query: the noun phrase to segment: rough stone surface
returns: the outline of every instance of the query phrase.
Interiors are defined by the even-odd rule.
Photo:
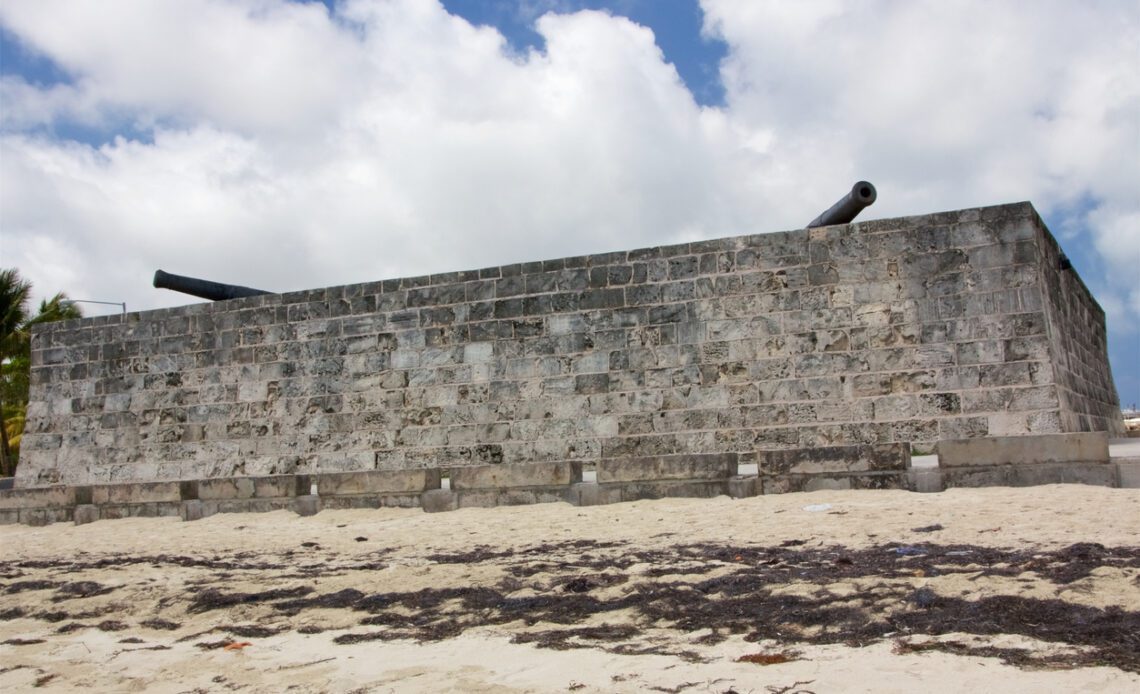
[[[838,474],[831,475],[809,474],[792,474],[773,476],[764,476],[759,479],[763,494],[772,494],[837,489],[893,489],[906,490],[911,489],[910,475],[906,472],[886,472],[888,473]]]
[[[759,493],[760,489],[758,478],[754,476],[738,476],[729,480],[728,489],[728,495],[733,498],[746,498],[755,496]]]
[[[942,480],[945,488],[962,487],[981,487],[1000,486],[1021,487],[1051,484],[1086,484],[1111,487],[1120,487],[1118,465],[1108,463],[1040,463],[1029,465],[999,465],[979,467],[961,467],[942,470]]]
[[[596,481],[600,483],[669,480],[721,480],[736,476],[738,468],[738,455],[730,454],[693,455],[668,455],[626,459],[610,459],[599,461],[596,468]]]
[[[1108,437],[1104,432],[1046,435],[995,437],[982,439],[943,441],[938,444],[939,468],[972,467],[995,465],[1054,463],[1107,463],[1110,459]]]
[[[909,472],[910,486],[913,491],[924,493],[935,493],[944,491],[941,471],[936,469],[913,469]]]
[[[421,505],[424,511],[430,513],[456,510],[458,506],[457,494],[449,490],[441,489],[425,491],[420,497]]]
[[[621,490],[602,486],[594,482],[588,483],[578,483],[573,485],[568,489],[566,500],[574,506],[592,506],[619,503],[621,499]]]
[[[1105,355],[1103,313],[1072,270],[1059,271],[1059,250],[1031,205],[1020,204],[723,239],[305,291],[39,325],[32,336],[31,397],[16,486],[71,485],[520,464],[733,453],[750,463],[757,451],[966,438],[1120,428],[1118,406]]]
[[[910,449],[907,444],[892,444],[828,447],[780,451],[765,451],[758,454],[758,471],[761,476],[796,474],[812,474],[899,471],[906,470],[910,465]]]
[[[1133,462],[1129,461],[1125,461],[1116,463],[1119,486],[1122,488],[1140,488],[1140,461]]]
[[[82,525],[91,523],[100,519],[100,511],[98,506],[91,504],[82,504],[75,507],[73,516],[75,525]]]
[[[293,509],[299,516],[310,516],[315,515],[321,510],[322,506],[320,497],[316,495],[305,495],[296,497],[293,501]]]
[[[181,516],[182,501],[156,501],[151,502],[120,504],[110,504],[99,506],[100,519],[115,519],[133,517],[154,517]]]
[[[312,478],[322,496],[377,494],[393,495],[414,494],[427,490],[440,488],[440,470],[393,470],[320,474]]]
[[[297,491],[297,482],[294,476],[275,476],[267,477],[218,478],[198,480],[197,497],[202,500],[263,499],[295,496]]]
[[[420,493],[411,494],[369,494],[338,496],[321,496],[322,508],[327,509],[360,509],[369,508],[373,509],[393,507],[398,508],[415,508],[420,506]]]
[[[729,494],[729,480],[661,480],[599,484],[608,491],[618,490],[620,494],[620,501],[626,502],[667,498],[709,498]]]
[[[180,515],[183,521],[190,521],[199,520],[207,516],[206,510],[203,502],[195,499],[181,502],[181,510]]]
[[[16,489],[0,492],[0,509],[46,508],[70,507],[76,505],[76,487],[53,486],[44,488],[22,489]]]
[[[554,489],[548,488],[511,488],[462,491],[456,492],[458,508],[486,508],[500,506],[523,505],[566,501],[566,489]]]
[[[155,483],[139,483],[112,485],[96,485],[91,488],[91,503],[98,505],[157,502],[175,502],[181,500],[181,488],[179,482],[159,482]]]
[[[563,461],[554,463],[505,465],[492,465],[455,468],[450,471],[450,488],[457,491],[466,490],[522,487],[565,486],[582,481],[582,467],[580,462],[575,461],[569,462]]]

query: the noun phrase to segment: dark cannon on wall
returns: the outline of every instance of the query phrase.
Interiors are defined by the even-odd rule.
[[[217,301],[262,295],[272,293],[267,291],[243,286],[226,284],[190,277],[168,273],[158,269],[154,274],[153,287],[169,289],[201,298]]]
[[[877,192],[874,186],[866,181],[860,181],[855,184],[850,192],[808,224],[808,228],[850,223],[862,210],[874,203],[877,197]]]

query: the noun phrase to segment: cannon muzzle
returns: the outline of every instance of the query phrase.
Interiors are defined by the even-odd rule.
[[[808,228],[850,223],[862,210],[875,202],[877,195],[875,187],[867,181],[860,181],[855,184],[850,192],[807,225]]]
[[[158,269],[154,275],[153,286],[157,288],[164,288],[215,301],[262,295],[270,292],[263,290],[242,286],[226,284],[168,273]]]

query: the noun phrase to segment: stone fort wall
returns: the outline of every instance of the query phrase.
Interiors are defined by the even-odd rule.
[[[745,463],[764,450],[898,442],[931,445],[939,440],[1027,433],[1120,429],[1118,402],[1107,364],[1103,313],[1074,272],[1058,270],[1058,246],[1029,203],[731,238],[249,298],[45,325],[33,334],[33,386],[16,485],[77,484],[567,461],[675,454],[737,453]]]

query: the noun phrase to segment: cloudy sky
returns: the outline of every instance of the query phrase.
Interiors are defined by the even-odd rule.
[[[443,0],[5,0],[0,6],[0,265],[19,268],[42,296],[62,289],[75,298],[126,301],[132,311],[187,302],[187,297],[149,287],[155,268],[278,291],[801,227],[861,177],[876,183],[880,196],[868,219],[1031,199],[1109,315],[1112,364],[1124,404],[1140,402],[1140,8],[1134,1],[860,0]]]

